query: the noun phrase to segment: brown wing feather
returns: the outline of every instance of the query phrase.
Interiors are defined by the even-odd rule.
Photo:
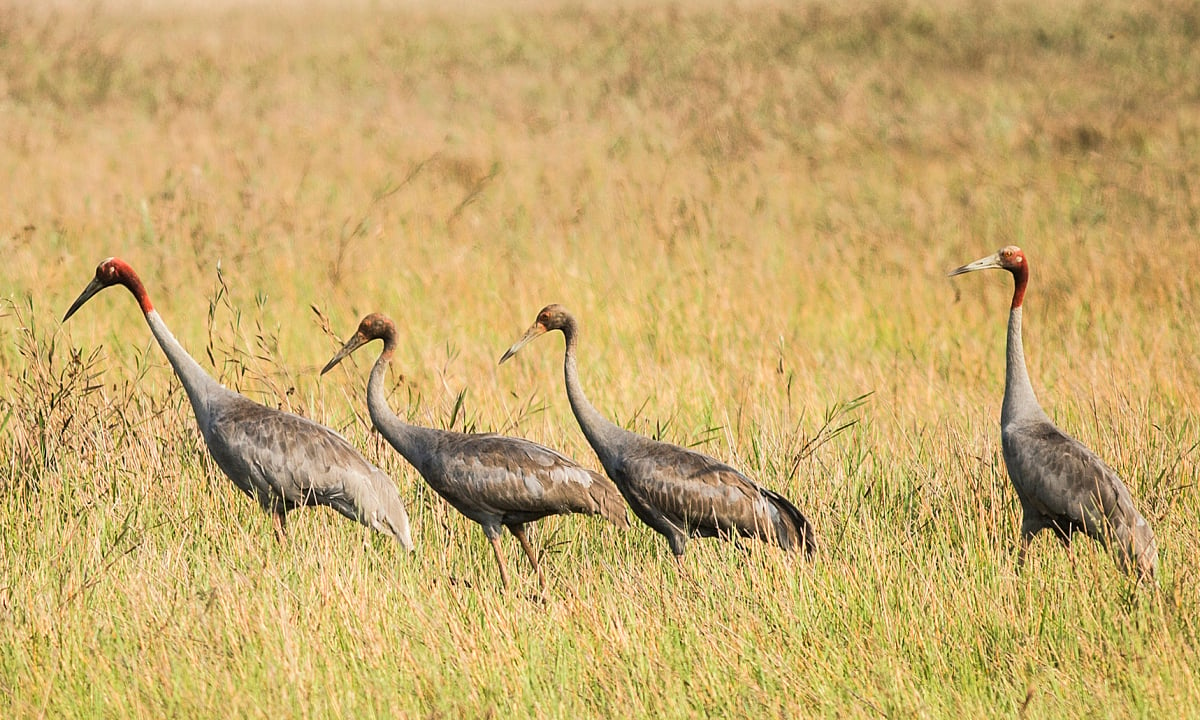
[[[628,526],[622,505],[614,507],[613,499],[621,498],[611,480],[580,465],[551,449],[526,440],[492,434],[441,433],[435,450],[427,454],[428,459],[419,470],[430,486],[467,517],[483,524],[528,522],[548,515],[572,513],[599,514],[619,525]]]
[[[641,507],[634,509],[640,516],[656,516],[657,520],[685,530],[689,535],[703,537],[724,534],[734,534],[771,540],[787,548],[802,547],[809,551],[816,547],[810,524],[792,504],[776,493],[766,490],[732,467],[700,453],[665,443],[647,442],[640,447],[628,450],[621,456],[618,470],[624,478],[627,491]]]

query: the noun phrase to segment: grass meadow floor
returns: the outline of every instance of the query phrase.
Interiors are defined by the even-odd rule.
[[[0,715],[7,717],[698,717],[1174,717],[1199,715],[1200,461],[1200,11],[1193,2],[1040,2],[568,3],[333,4],[0,5],[0,334]],[[795,501],[817,525],[823,550],[810,562],[761,545],[692,542],[680,576],[664,541],[639,523],[626,532],[583,518],[548,518],[531,535],[551,579],[545,605],[512,537],[504,545],[516,588],[505,595],[482,531],[447,507],[368,426],[364,382],[375,352],[361,352],[323,378],[317,372],[368,311],[396,317],[403,337],[390,378],[392,407],[418,424],[517,433],[599,467],[569,411],[562,385],[560,335],[540,340],[499,369],[495,362],[549,301],[569,306],[582,323],[581,375],[594,403],[619,424],[724,458]],[[110,289],[61,326],[62,314],[107,255],[129,260],[182,344],[229,387],[335,427],[396,480],[414,521],[415,555],[322,509],[294,513],[287,547],[273,541],[270,520],[220,474],[205,452],[184,394],[126,291]],[[1012,242],[1026,249],[1032,269],[1025,319],[1030,372],[1046,411],[1119,470],[1159,535],[1161,590],[1138,590],[1091,541],[1077,542],[1074,561],[1048,536],[1039,538],[1023,574],[1013,571],[1019,509],[998,450],[1009,276],[996,271],[947,280],[945,272]]]

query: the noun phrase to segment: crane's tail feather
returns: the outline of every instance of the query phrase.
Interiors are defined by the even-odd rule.
[[[1116,540],[1112,544],[1112,550],[1119,566],[1127,572],[1134,571],[1140,580],[1155,581],[1158,554],[1156,538],[1150,524],[1135,510],[1130,522],[1124,522],[1116,525],[1113,534]]]
[[[776,523],[776,535],[780,546],[786,550],[802,550],[806,556],[811,556],[817,549],[817,542],[815,530],[812,525],[796,506],[779,494],[762,487],[762,492],[777,510],[779,519]]]
[[[627,514],[627,503],[613,482],[606,477],[597,473],[588,471],[592,476],[592,483],[589,488],[589,492],[599,514],[618,527],[626,530],[630,525]]]
[[[414,549],[408,515],[396,487],[385,473],[377,470],[371,477],[371,481],[367,493],[361,493],[353,499],[358,522],[383,534],[391,536],[410,552]]]
[[[374,528],[390,535],[398,541],[406,551],[412,552],[414,548],[409,521],[405,510],[401,504],[397,505],[379,519],[381,523],[373,524]]]

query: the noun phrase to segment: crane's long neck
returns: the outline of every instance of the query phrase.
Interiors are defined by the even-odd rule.
[[[208,406],[210,400],[214,395],[228,391],[203,369],[184,349],[168,328],[155,309],[150,309],[144,315],[153,334],[183,385],[202,431],[207,432],[209,413]]]
[[[1023,301],[1028,275],[1027,269],[1023,266],[1020,273],[1014,272],[1015,286],[1012,306],[1008,325],[1005,392],[1002,407],[1002,426],[1017,421],[1046,418],[1045,414],[1038,403],[1028,374],[1023,347],[1022,330]]]
[[[576,329],[573,320],[563,330],[566,342],[564,365],[564,374],[568,398],[574,414],[585,436],[606,469],[616,457],[617,447],[625,440],[634,434],[615,425],[602,415],[591,403],[586,396],[579,381],[576,359]]]
[[[385,339],[385,348],[373,367],[370,376],[367,390],[368,410],[373,423],[376,428],[400,454],[421,472],[434,446],[434,439],[430,436],[437,431],[411,425],[401,420],[392,410],[386,400],[384,388],[386,373],[394,351],[395,339]]]

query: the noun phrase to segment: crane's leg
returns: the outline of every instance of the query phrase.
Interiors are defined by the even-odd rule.
[[[546,581],[542,570],[533,549],[526,536],[524,524],[513,524],[507,526],[511,533],[519,540],[524,551],[531,563],[538,576],[540,590],[544,595],[546,588]]]
[[[1065,525],[1055,522],[1050,525],[1055,535],[1066,551],[1072,565],[1072,572],[1078,571],[1077,558],[1073,548],[1072,539],[1072,534],[1077,531],[1075,527],[1069,524]]]
[[[683,562],[683,553],[673,553],[673,555],[680,577],[698,593],[702,592],[702,588],[700,584],[687,569]]]
[[[699,591],[699,584],[687,570],[683,562],[683,558],[688,540],[688,536],[685,530],[679,528],[668,521],[664,525],[654,528],[666,537],[668,542],[680,576]]]
[[[272,511],[274,529],[276,540],[281,544],[286,544],[286,511],[281,507],[275,507]]]
[[[1026,510],[1023,515],[1019,541],[1016,565],[1016,572],[1019,575],[1023,569],[1028,549],[1033,539],[1045,526],[1037,516]]]
[[[1025,562],[1028,549],[1032,539],[1032,534],[1021,533],[1019,540],[1016,562],[1016,572],[1019,575],[1023,569]]]
[[[491,544],[498,564],[503,586],[507,590],[509,587],[509,581],[504,561],[501,552],[499,534],[489,534],[488,539]]]
[[[1077,557],[1069,534],[1061,537],[1060,539],[1067,553],[1072,565],[1073,572],[1078,571]]]

